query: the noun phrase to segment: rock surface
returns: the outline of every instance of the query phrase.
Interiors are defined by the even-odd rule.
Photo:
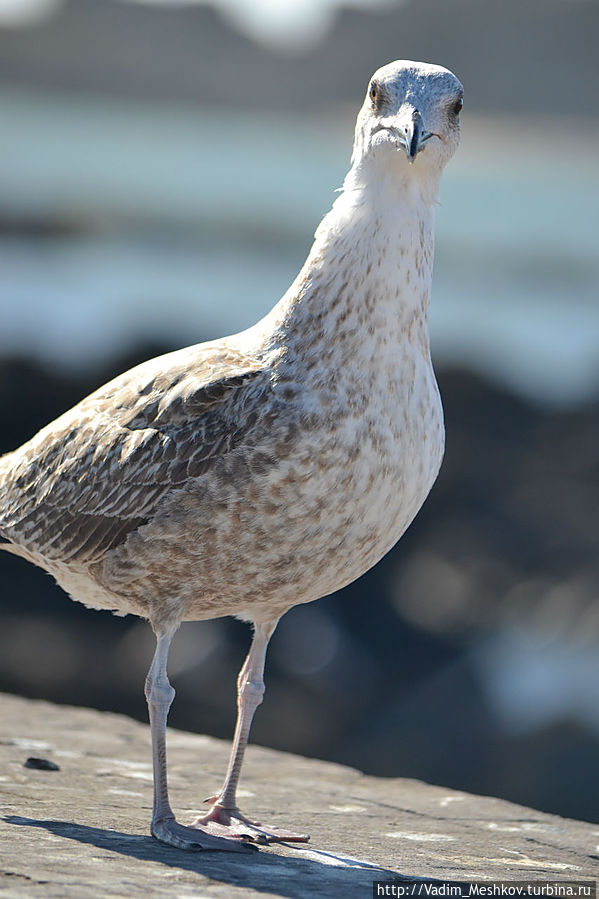
[[[187,853],[160,844],[147,835],[153,794],[148,728],[125,717],[1,695],[0,700],[0,737],[2,812],[0,819],[0,890],[5,896],[84,897],[234,897],[370,897],[374,880],[411,879],[580,880],[598,877],[599,827],[542,813],[496,799],[474,796],[409,780],[373,778],[346,767],[254,747],[248,749],[241,798],[245,812],[312,835],[308,847],[270,846],[248,856],[213,852]],[[228,744],[205,736],[169,731],[169,766],[173,806],[183,822],[201,810],[201,801],[218,787],[228,757]],[[24,767],[31,755],[59,764],[59,771]]]

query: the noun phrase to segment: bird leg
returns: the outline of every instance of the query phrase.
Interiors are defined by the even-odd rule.
[[[245,750],[253,717],[256,709],[262,702],[265,689],[263,678],[266,653],[269,640],[279,619],[263,623],[256,623],[251,648],[238,677],[237,686],[238,715],[228,768],[223,786],[219,793],[206,801],[212,804],[210,811],[193,822],[192,827],[206,828],[212,833],[221,835],[230,834],[248,838],[257,843],[267,843],[279,841],[307,841],[309,836],[269,826],[250,820],[242,814],[237,805],[236,794]]]
[[[227,836],[218,836],[179,824],[176,820],[169,801],[167,781],[166,736],[167,716],[175,694],[167,676],[167,661],[170,644],[174,630],[157,635],[157,647],[145,683],[145,693],[148,705],[151,730],[154,791],[151,832],[154,837],[163,842],[182,849],[207,849],[248,852],[250,848],[246,838],[231,838],[231,834]]]

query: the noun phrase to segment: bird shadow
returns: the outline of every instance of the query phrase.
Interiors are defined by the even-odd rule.
[[[102,848],[138,860],[157,863],[231,885],[292,899],[302,899],[316,895],[320,897],[359,896],[369,895],[375,880],[412,880],[384,867],[337,854],[284,844],[295,850],[293,855],[282,855],[272,851],[260,851],[250,855],[211,851],[191,852],[177,849],[163,844],[148,836],[136,835],[58,820],[44,820],[14,815],[2,817],[6,823],[21,826],[42,828],[57,836]]]

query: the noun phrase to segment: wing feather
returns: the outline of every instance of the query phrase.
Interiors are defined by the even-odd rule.
[[[51,560],[93,562],[127,539],[129,534],[151,519],[164,497],[191,478],[202,476],[217,460],[251,438],[270,386],[269,369],[260,361],[222,347],[208,353],[201,347],[172,354],[134,369],[92,394],[14,453],[3,467],[0,483],[0,533],[12,543]]]

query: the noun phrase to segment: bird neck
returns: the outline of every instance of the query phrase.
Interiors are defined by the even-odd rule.
[[[421,205],[434,207],[438,198],[442,170],[425,158],[418,158],[414,165],[409,164],[401,150],[394,154],[390,154],[384,159],[365,156],[354,161],[344,180],[343,194],[358,193],[365,197],[372,197],[375,202],[381,203],[385,197],[399,206],[408,206],[417,207]]]
[[[317,229],[312,249],[295,282],[267,318],[269,335],[291,360],[331,353],[333,348],[345,347],[346,353],[357,359],[368,355],[369,364],[376,354],[392,353],[398,342],[412,339],[428,355],[428,308],[432,273],[434,208],[418,191],[390,190],[386,184],[377,184],[377,189],[348,187],[347,179],[343,191]]]

